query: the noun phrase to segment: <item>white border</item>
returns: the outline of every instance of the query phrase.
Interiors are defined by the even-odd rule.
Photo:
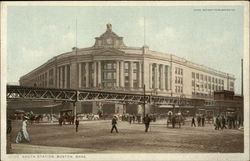
[[[249,60],[249,9],[248,2],[244,1],[235,2],[233,1],[223,1],[219,2],[209,1],[201,1],[203,2],[195,1],[178,1],[170,1],[166,2],[160,1],[145,2],[139,1],[114,2],[100,1],[92,2],[88,1],[84,2],[78,2],[74,1],[70,2],[57,2],[2,2],[1,5],[1,72],[1,159],[5,160],[59,160],[54,158],[39,158],[33,159],[23,158],[23,156],[37,156],[34,154],[30,154],[20,155],[14,154],[10,155],[6,155],[6,133],[5,135],[6,127],[6,108],[6,68],[7,64],[6,60],[7,50],[6,52],[7,26],[7,7],[10,6],[204,6],[208,5],[215,6],[226,5],[231,6],[229,5],[236,6],[234,5],[244,6],[245,10],[244,11],[244,62],[244,94],[245,98],[244,105],[245,109],[244,114],[245,123],[244,136],[244,153],[227,153],[223,154],[211,153],[179,153],[161,154],[163,153],[145,154],[140,153],[138,154],[85,154],[87,158],[61,159],[60,160],[235,160],[249,160],[249,117]],[[67,154],[67,156],[74,156],[76,155]],[[51,154],[45,154],[48,156]]]

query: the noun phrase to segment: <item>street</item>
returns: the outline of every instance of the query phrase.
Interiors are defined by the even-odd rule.
[[[21,125],[21,121],[12,121],[12,132],[11,136],[12,148],[11,153],[21,153],[25,154],[36,153],[211,153],[219,152],[222,153],[242,153],[244,149],[243,136],[243,130],[234,129],[214,130],[213,124],[206,124],[205,127],[190,127],[191,123],[188,122],[180,128],[166,127],[166,120],[159,120],[151,123],[148,134],[144,132],[144,124],[130,124],[127,122],[118,121],[118,126],[119,133],[110,133],[111,125],[111,120],[100,120],[96,121],[81,121],[79,127],[79,131],[75,133],[75,125],[66,125],[60,126],[57,124],[43,124],[45,123],[28,125],[28,131],[31,139],[31,143],[15,144],[15,138]]]

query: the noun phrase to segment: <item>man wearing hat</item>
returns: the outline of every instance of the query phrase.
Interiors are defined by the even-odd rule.
[[[118,132],[118,130],[116,126],[117,122],[117,117],[115,115],[112,120],[112,126],[111,132],[112,134],[114,128],[115,129],[117,134]]]

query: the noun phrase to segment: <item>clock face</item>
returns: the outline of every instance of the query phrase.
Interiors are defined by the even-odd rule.
[[[111,44],[112,43],[112,39],[111,38],[107,38],[109,39],[106,39],[107,44]]]

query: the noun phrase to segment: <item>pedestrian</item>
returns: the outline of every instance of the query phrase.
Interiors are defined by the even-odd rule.
[[[227,129],[226,124],[226,120],[224,116],[222,116],[222,125],[221,129],[223,130],[224,128]]]
[[[29,142],[30,142],[29,133],[28,135],[27,128],[27,119],[29,119],[25,116],[24,115],[24,119],[22,123],[21,129],[20,129],[16,138],[16,143],[19,143],[24,141]]]
[[[215,122],[215,130],[219,130],[221,127],[219,116],[217,116]]]
[[[175,128],[176,120],[176,116],[174,114],[172,117],[172,128]]]
[[[78,132],[79,121],[78,117],[76,117],[75,124],[76,128],[76,132]]]
[[[201,124],[201,118],[199,114],[197,118],[198,126],[202,125]]]
[[[194,115],[192,118],[191,127],[194,127],[192,126],[196,127]]]
[[[129,115],[129,122],[131,125],[132,119],[132,115]]]
[[[148,130],[150,123],[151,120],[149,116],[148,115],[147,113],[146,117],[143,118],[143,119],[145,126],[145,132],[148,132]]]
[[[203,115],[201,119],[202,123],[202,127],[206,126],[205,125],[205,116]]]
[[[118,130],[116,126],[117,122],[117,119],[115,115],[112,120],[112,126],[111,132],[112,134],[114,128],[115,129],[117,134],[118,132]]]
[[[12,125],[12,121],[10,117],[11,116],[8,116],[7,125],[7,153],[10,153],[11,151],[11,137]]]

